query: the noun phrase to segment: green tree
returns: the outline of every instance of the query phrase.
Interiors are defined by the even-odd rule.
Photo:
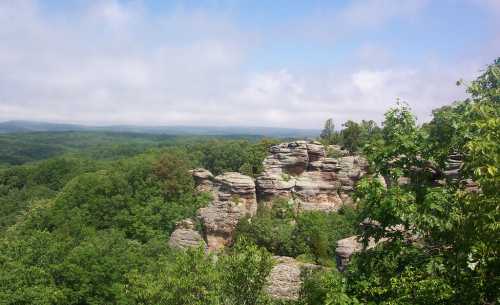
[[[302,285],[300,299],[301,303],[308,305],[355,305],[360,304],[357,299],[348,295],[346,291],[346,286],[345,279],[335,270],[330,270],[326,271],[322,270],[318,270],[307,273],[304,277],[305,277]]]
[[[164,193],[166,200],[179,198],[182,194],[192,192],[194,188],[194,182],[189,171],[192,167],[189,161],[184,157],[175,153],[167,153],[162,155],[154,165],[153,172],[163,182]]]
[[[320,138],[321,142],[325,145],[335,144],[339,144],[339,134],[335,129],[335,127],[332,119],[330,118],[328,119],[327,119],[324,125],[324,127],[320,134]]]
[[[249,305],[266,304],[266,297],[263,291],[265,285],[273,264],[271,255],[265,250],[247,242],[241,238],[228,255],[222,256],[218,264],[222,279],[222,289],[225,300],[223,304],[234,304]]]
[[[400,106],[387,112],[384,124],[382,140],[369,146],[365,151],[377,174],[383,175],[388,183],[387,189],[382,186],[378,180],[369,177],[358,185],[358,194],[361,205],[361,218],[369,217],[378,224],[369,226],[363,233],[365,243],[371,238],[388,240],[380,247],[383,252],[368,251],[362,260],[354,261],[351,267],[354,273],[350,282],[353,292],[366,301],[386,302],[397,304],[488,304],[497,301],[500,284],[498,280],[499,261],[498,254],[499,215],[498,210],[499,195],[497,190],[500,185],[498,172],[500,156],[499,146],[500,138],[500,126],[498,100],[500,79],[499,66],[499,59],[470,85],[468,91],[472,96],[467,100],[436,112],[437,116],[426,128],[419,128],[407,106]],[[444,171],[445,159],[451,154],[462,156],[464,162],[457,179],[446,181],[446,184],[436,184],[436,178]],[[394,257],[391,268],[380,269],[382,254],[387,258]],[[359,281],[363,274],[371,274],[365,281]],[[402,177],[409,178],[408,183],[400,183]],[[474,189],[468,187],[472,181],[477,185]],[[444,135],[439,135],[439,127],[443,127]],[[415,238],[419,243],[408,242]],[[431,147],[439,148],[435,153]]]
[[[135,272],[129,273],[129,283],[126,287],[128,298],[132,299],[134,304],[153,305],[183,305],[187,304],[198,305],[223,305],[220,284],[220,274],[217,270],[213,261],[213,257],[205,253],[204,249],[200,247],[197,249],[190,249],[176,253],[174,262],[164,256],[155,264],[156,268],[146,273]]]

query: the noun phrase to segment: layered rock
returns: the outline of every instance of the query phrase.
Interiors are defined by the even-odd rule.
[[[205,169],[201,168],[199,168],[192,170],[191,173],[195,182],[197,192],[212,192],[213,186],[213,180],[214,178],[211,172]]]
[[[345,152],[336,147],[330,148],[336,150],[340,158],[328,158],[323,145],[318,142],[295,141],[276,145],[270,148],[270,155],[263,161],[264,171],[256,180],[259,199],[265,202],[270,202],[277,198],[294,199],[297,210],[318,210],[327,212],[336,211],[344,204],[352,203],[349,195],[353,190],[355,184],[364,174],[368,163],[360,156],[345,156]]]
[[[319,266],[311,264],[302,263],[290,257],[276,256],[275,259],[276,263],[272,269],[268,277],[268,282],[265,288],[266,293],[273,299],[284,300],[298,300],[302,283],[302,279],[301,275],[304,270],[307,270],[319,268]]]
[[[193,247],[197,247],[203,244],[206,249],[206,244],[204,240],[195,227],[193,220],[189,219],[185,219],[176,223],[176,228],[171,235],[168,243],[170,247],[174,248],[183,249]]]
[[[381,242],[385,241],[386,239],[381,240],[377,242],[373,239],[370,240],[366,248],[364,246],[359,240],[361,238],[358,236],[351,236],[337,241],[336,252],[336,257],[337,269],[342,272],[346,269],[352,255],[363,250],[367,250],[373,248]]]
[[[198,213],[203,225],[205,236],[209,250],[217,250],[232,243],[233,234],[240,219],[246,216],[253,216],[257,210],[257,205],[255,189],[255,184],[252,178],[235,172],[228,172],[210,179],[211,185],[211,191],[213,195],[213,202],[206,207],[199,210]],[[210,185],[203,179],[199,181],[205,186]],[[193,172],[198,173],[199,171]]]

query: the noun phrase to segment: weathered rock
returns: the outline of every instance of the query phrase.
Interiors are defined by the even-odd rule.
[[[336,257],[337,267],[339,271],[343,272],[346,268],[352,255],[363,250],[364,248],[363,244],[358,240],[360,236],[350,236],[352,237],[345,238],[337,241],[336,253]],[[375,247],[378,243],[371,239],[369,243],[365,249],[369,249]]]
[[[256,213],[257,207],[255,184],[252,178],[248,176],[235,172],[227,172],[214,178],[215,201],[224,201],[222,202],[231,201],[239,206],[242,205],[247,212],[252,215]]]
[[[192,170],[191,173],[195,182],[196,188],[197,191],[202,192],[211,192],[213,188],[213,178],[214,178],[211,172],[205,169],[201,168],[199,168]]]
[[[294,195],[299,204],[299,209],[305,211],[318,210],[326,212],[334,211],[341,207],[342,201],[338,192],[342,184],[336,179],[336,174],[332,172],[324,172],[316,171],[314,172],[306,172],[295,179]]]
[[[277,145],[270,148],[270,155],[263,161],[264,171],[256,180],[259,199],[264,202],[270,202],[277,198],[286,198],[295,200],[297,210],[316,210],[328,212],[336,211],[344,204],[349,204],[353,202],[349,195],[353,190],[355,184],[365,173],[367,166],[366,160],[358,156],[344,156],[337,158],[327,158],[324,146],[317,142],[296,141]],[[340,156],[345,154],[337,146],[329,149],[338,149]]]
[[[321,143],[313,141],[307,144],[307,147],[308,161],[311,162],[322,160],[326,157],[326,153],[324,147]]]
[[[257,191],[259,195],[259,200],[265,202],[269,202],[277,198],[292,198],[292,190],[295,185],[295,179],[286,174],[274,174],[269,172],[265,172],[257,178]]]
[[[213,178],[211,191],[215,200],[206,207],[199,210],[198,214],[203,224],[205,236],[208,244],[208,249],[212,251],[220,249],[232,243],[233,238],[233,234],[240,219],[246,216],[253,216],[257,210],[257,205],[255,189],[255,184],[252,178],[235,172],[228,172]]]
[[[268,277],[268,282],[265,288],[265,290],[271,298],[281,300],[296,300],[298,299],[302,283],[301,273],[306,269],[315,269],[320,267],[316,265],[303,263],[296,260],[290,257],[277,256],[275,257],[276,263],[272,269]]]
[[[328,145],[327,150],[327,155],[330,156],[340,157],[347,156],[349,155],[349,151],[345,150],[344,150],[338,145]]]
[[[171,235],[168,243],[170,247],[184,249],[192,247],[198,247],[203,244],[206,249],[206,244],[201,235],[195,229],[194,222],[190,219],[185,219],[175,224],[176,228]]]

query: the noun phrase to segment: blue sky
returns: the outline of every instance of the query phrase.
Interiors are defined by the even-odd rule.
[[[327,117],[333,117],[337,125],[348,119],[382,119],[384,112],[400,98],[410,104],[421,121],[428,120],[432,109],[464,97],[464,88],[454,86],[457,79],[471,80],[500,53],[500,0],[377,0],[355,1],[169,1],[149,0],[137,1],[97,0],[93,1],[19,0],[0,3],[0,95],[0,120],[23,119],[94,124],[273,126],[319,128]]]

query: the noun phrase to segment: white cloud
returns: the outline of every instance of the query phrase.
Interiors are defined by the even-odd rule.
[[[248,66],[247,56],[259,39],[252,33],[240,29],[228,15],[200,10],[175,9],[166,15],[151,14],[140,2],[96,1],[67,18],[59,18],[40,9],[35,1],[0,1],[0,104],[0,120],[27,119],[102,124],[125,123],[151,125],[189,124],[194,125],[248,125],[319,128],[327,117],[333,117],[338,124],[348,119],[380,119],[387,108],[394,104],[397,97],[410,102],[420,118],[426,118],[432,108],[447,103],[463,95],[463,88],[453,87],[457,79],[471,75],[481,66],[477,62],[463,63],[453,66],[425,62],[416,67],[405,67],[391,61],[391,54],[381,46],[363,46],[352,61],[359,61],[356,65],[348,63],[314,73],[301,72],[284,69],[257,70]],[[393,1],[374,0],[362,3],[358,1],[337,14],[342,25],[377,26],[396,16],[409,16],[422,9],[423,1],[402,1],[395,5]],[[375,66],[368,63],[375,61],[382,63]]]

